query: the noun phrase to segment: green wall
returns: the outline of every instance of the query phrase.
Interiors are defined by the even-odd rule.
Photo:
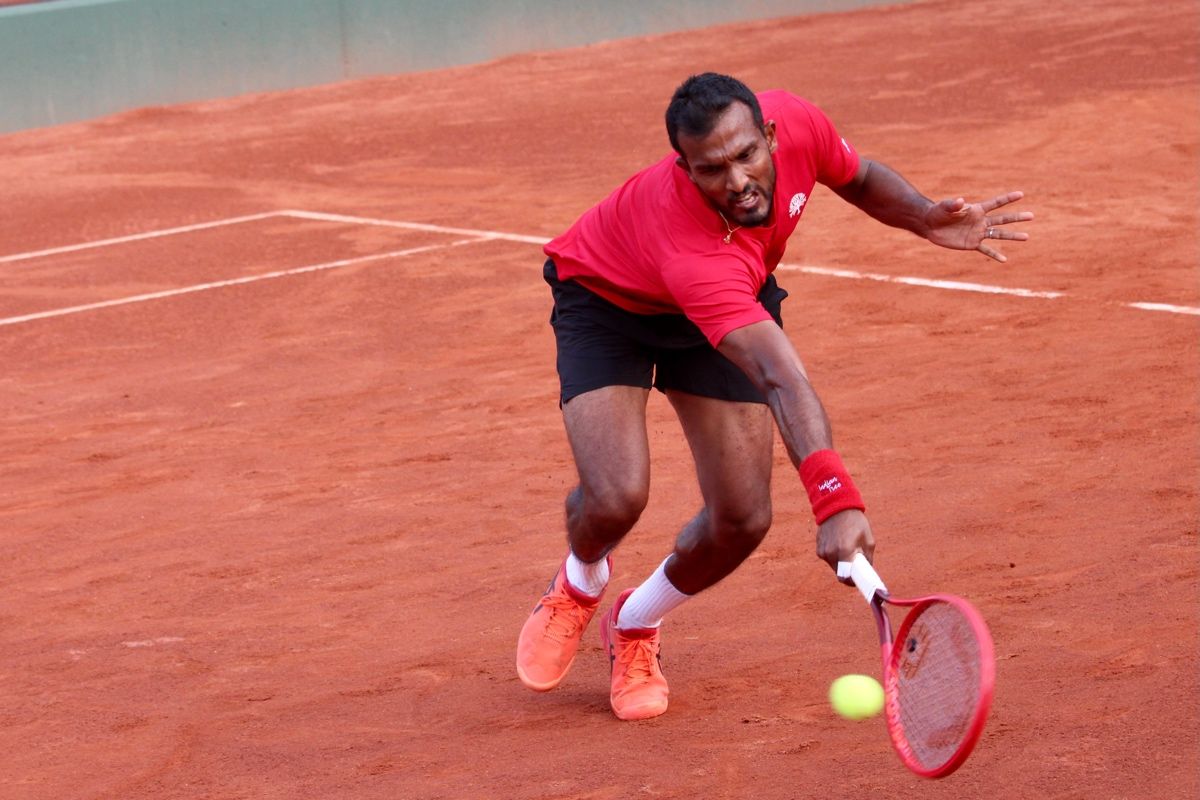
[[[181,0],[56,0],[31,5],[0,7],[0,132],[58,124],[133,108],[321,84],[371,75],[407,72],[482,61],[522,51],[555,49],[610,39],[699,27],[722,22],[836,10],[872,4],[872,0],[606,0],[598,3],[563,0]]]

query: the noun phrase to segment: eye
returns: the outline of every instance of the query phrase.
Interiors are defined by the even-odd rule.
[[[739,161],[744,162],[751,160],[754,156],[757,148],[750,147],[740,153],[737,157]]]

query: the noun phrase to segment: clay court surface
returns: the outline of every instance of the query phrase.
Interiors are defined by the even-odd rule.
[[[3,587],[0,591],[0,798],[67,798],[1183,798],[1200,791],[1200,726],[1196,716],[1200,191],[1200,15],[1194,2],[935,2],[750,24],[505,59],[480,66],[118,115],[98,121],[0,137],[0,423]],[[942,250],[869,220],[821,188],[784,259],[785,323],[833,417],[837,442],[865,494],[879,543],[876,564],[897,594],[944,590],[971,597],[991,623],[998,656],[997,697],[984,739],[962,770],[937,784],[909,776],[890,749],[881,719],[847,723],[828,710],[825,689],[838,674],[877,671],[877,643],[864,603],[815,558],[808,500],[778,446],[773,534],[738,573],[670,616],[664,629],[664,666],[673,688],[669,714],[649,723],[618,723],[607,708],[607,665],[593,629],[567,682],[546,696],[526,691],[512,669],[516,632],[563,555],[562,499],[575,477],[560,422],[539,244],[668,147],[660,115],[679,80],[702,69],[730,71],[757,89],[785,87],[820,103],[861,153],[891,163],[933,197],[1026,191],[1032,241],[1006,247],[1009,264]],[[687,449],[665,400],[650,401],[654,479],[649,511],[617,554],[614,591],[641,581],[700,502]],[[799,270],[802,266],[1031,290],[1032,296],[975,292]]]

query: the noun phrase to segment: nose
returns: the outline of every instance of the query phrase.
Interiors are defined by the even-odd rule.
[[[744,171],[740,166],[735,165],[731,167],[727,173],[727,190],[734,195],[741,195],[746,189],[749,182],[748,177]]]

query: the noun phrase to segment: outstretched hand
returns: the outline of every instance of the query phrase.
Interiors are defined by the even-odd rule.
[[[925,213],[926,237],[933,243],[952,249],[976,250],[1000,262],[1004,262],[1008,259],[991,245],[992,240],[1024,241],[1029,238],[1027,232],[1004,230],[1000,226],[1032,220],[1034,216],[1032,212],[1011,212],[992,214],[994,210],[1022,199],[1025,195],[1018,190],[977,203],[967,203],[964,198],[947,199],[933,204]]]

